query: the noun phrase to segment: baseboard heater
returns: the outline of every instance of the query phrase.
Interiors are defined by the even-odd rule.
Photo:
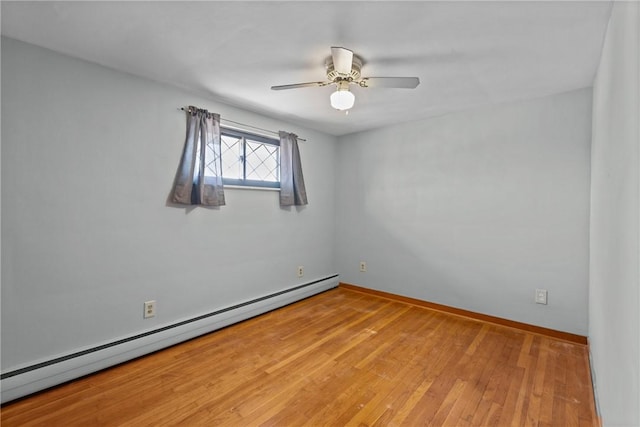
[[[150,353],[284,306],[338,286],[340,276],[336,274],[276,292],[211,312],[118,340],[67,354],[0,374],[1,400],[4,403],[65,382]]]

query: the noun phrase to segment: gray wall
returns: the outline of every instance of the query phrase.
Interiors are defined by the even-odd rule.
[[[587,333],[587,309],[591,90],[586,89],[540,99],[447,115],[435,118],[342,137],[338,146],[337,229],[336,235],[338,267],[343,281],[371,288],[582,335]],[[534,304],[535,288],[548,289],[548,306]],[[358,272],[359,261],[367,261],[367,273]]]
[[[597,393],[604,426],[636,426],[640,425],[640,206],[640,4],[632,2],[615,2],[606,37],[603,53],[594,88],[591,200],[591,247],[589,309],[589,339]]]
[[[182,320],[336,273],[333,259],[335,138],[310,130],[251,114],[194,94],[60,55],[34,46],[2,38],[2,372]],[[277,191],[226,190],[227,206],[217,209],[186,209],[165,206],[184,142],[185,116],[177,107],[191,104],[215,111],[229,119],[269,129],[292,131],[307,139],[300,147],[310,205],[301,209],[280,209]],[[158,315],[150,320],[142,320],[142,302],[156,299]],[[295,267],[305,265],[305,277],[298,280]]]

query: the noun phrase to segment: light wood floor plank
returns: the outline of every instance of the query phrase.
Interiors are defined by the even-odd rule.
[[[1,410],[2,426],[303,426],[410,426],[421,425],[467,427],[480,426],[597,426],[586,346],[345,289],[338,288],[224,329],[3,406]]]

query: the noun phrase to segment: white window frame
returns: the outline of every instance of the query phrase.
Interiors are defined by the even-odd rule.
[[[230,178],[226,178],[224,174],[225,166],[221,158],[222,168],[222,181],[224,186],[246,188],[272,189],[276,190],[280,190],[280,143],[279,139],[271,138],[261,135],[254,134],[246,131],[233,128],[221,127],[221,135],[227,135],[232,137],[241,139],[242,149],[242,154],[240,159],[242,166],[242,173],[243,177],[240,179]],[[247,163],[246,158],[247,140],[253,143],[257,143],[274,146],[278,147],[278,152],[277,159],[278,163],[277,167],[278,181],[268,181],[251,179],[247,179]]]

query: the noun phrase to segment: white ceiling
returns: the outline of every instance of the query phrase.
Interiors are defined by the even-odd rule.
[[[612,2],[451,2],[346,1],[298,2],[54,2],[2,1],[2,34],[11,37],[123,71],[182,87],[245,109],[333,134],[339,135],[490,104],[533,98],[591,86],[595,75]],[[417,89],[366,89],[352,86],[357,103],[347,116],[328,105],[332,86],[281,91],[269,90],[272,85],[325,80],[324,62],[333,46],[349,48],[364,59],[363,76],[418,76],[422,82]]]

